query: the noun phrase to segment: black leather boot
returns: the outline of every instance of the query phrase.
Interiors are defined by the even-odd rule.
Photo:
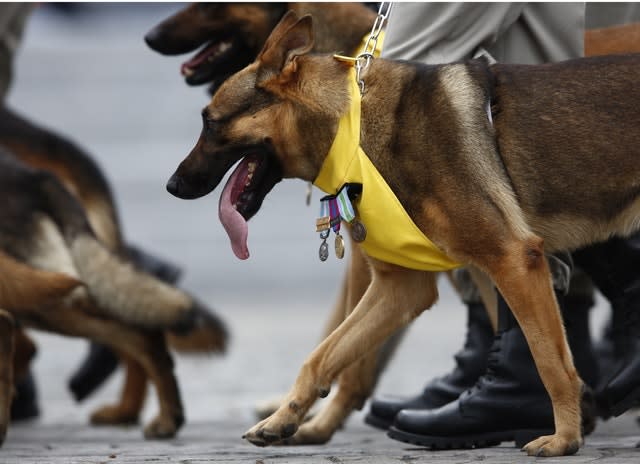
[[[26,375],[15,384],[16,393],[11,405],[11,409],[10,413],[12,421],[19,421],[31,419],[39,416],[40,411],[39,410],[37,398],[37,390],[34,378],[30,370]]]
[[[601,415],[605,418],[619,415],[635,405],[640,399],[640,233],[630,238],[614,238],[604,243],[591,246],[574,253],[577,263],[589,274],[596,285],[611,304],[613,313],[612,321],[613,363],[606,372],[596,391],[596,395]]]
[[[79,367],[70,378],[68,386],[76,401],[82,401],[94,392],[117,368],[119,360],[115,354],[108,346],[91,342],[88,354]],[[129,257],[137,267],[166,283],[175,284],[180,278],[182,270],[174,264],[152,255],[137,247],[129,244],[127,251]]]
[[[79,402],[84,400],[90,395],[114,372],[118,365],[119,359],[111,349],[105,345],[91,342],[89,345],[89,352],[78,369],[74,373],[69,381],[69,388],[75,400]]]
[[[456,365],[450,373],[434,379],[427,384],[422,393],[410,398],[393,396],[386,396],[373,400],[370,407],[370,411],[364,419],[367,424],[383,429],[388,429],[392,424],[397,413],[403,409],[432,409],[437,408],[457,399],[462,392],[474,385],[477,380],[485,371],[487,358],[494,334],[484,305],[477,303],[467,304],[468,311],[467,332],[464,346],[454,357]]]
[[[600,368],[599,359],[596,353],[595,346],[591,338],[589,319],[589,313],[595,302],[592,294],[576,291],[570,288],[569,292],[559,303],[563,300],[560,307],[566,331],[568,343],[571,349],[575,366],[586,385],[595,391],[600,380]],[[575,279],[571,279],[572,287]],[[578,274],[577,270],[573,274]]]
[[[466,391],[456,400],[435,410],[404,410],[397,414],[395,421],[387,434],[394,439],[436,449],[494,446],[504,441],[515,441],[520,448],[536,437],[554,433],[553,413],[550,399],[540,379],[524,335],[503,298],[499,295],[498,302],[499,330],[491,347],[485,374],[480,377],[475,386]],[[588,427],[592,427],[595,421],[588,411],[583,409],[583,415]]]
[[[640,286],[632,291],[638,294],[634,297],[625,298],[623,302],[616,303],[629,310],[624,313],[625,326],[621,331],[624,335],[625,347],[624,352],[613,366],[610,374],[602,383],[596,393],[600,415],[606,419],[612,416],[618,416],[637,405],[640,400],[640,308],[640,292]]]

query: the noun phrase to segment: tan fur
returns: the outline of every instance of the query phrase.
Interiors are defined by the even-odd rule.
[[[131,358],[124,357],[125,373],[125,381],[121,395],[121,400],[115,404],[102,406],[93,412],[90,419],[92,424],[99,425],[124,424],[136,424],[143,407],[147,391],[147,381],[144,368]]]
[[[611,237],[613,229],[623,235],[628,236],[640,228],[640,200],[636,200],[627,208],[610,221],[597,221],[569,214],[561,214],[539,218],[529,218],[536,233],[545,236],[545,249],[550,252],[574,248],[589,244],[595,241],[604,241]]]
[[[34,344],[29,345],[29,341],[20,331],[16,332],[13,316],[4,309],[21,312],[30,307],[36,307],[50,305],[51,301],[65,296],[80,284],[79,281],[63,274],[48,272],[29,267],[15,260],[0,250],[0,446],[4,440],[10,417],[10,408],[13,397],[14,387],[14,378],[20,378],[24,373],[26,367],[35,350]],[[20,344],[20,348],[14,355],[16,339]]]
[[[145,327],[171,327],[188,317],[187,313],[191,306],[191,299],[182,292],[160,281],[138,271],[130,264],[122,261],[88,234],[74,240],[69,248],[63,236],[52,220],[42,215],[37,222],[38,229],[37,240],[30,256],[30,264],[41,269],[63,273],[83,282],[87,286],[74,291],[75,298],[86,298],[87,292],[97,302],[99,307],[121,320]]]
[[[88,220],[93,230],[102,243],[110,250],[114,251],[120,249],[122,245],[121,240],[121,232],[119,229],[119,224],[113,220],[113,205],[105,201],[105,198],[90,198],[85,205]]]
[[[81,285],[80,281],[68,275],[33,268],[19,262],[0,251],[0,289],[0,306],[14,311],[45,306],[53,299],[65,297],[73,290]]]
[[[187,317],[191,304],[190,298],[179,290],[138,271],[131,265],[121,261],[98,242],[87,235],[75,240],[71,247],[71,253],[80,276],[87,285],[89,293],[96,301],[99,307],[103,308],[119,319],[127,322],[145,327],[171,327],[179,323]]]
[[[478,134],[473,128],[480,126],[487,125],[487,116],[469,111],[483,96],[469,75],[466,67],[458,65],[449,65],[441,68],[439,75],[443,91],[452,111],[455,115],[457,126],[462,129],[471,129],[461,135],[461,149],[467,152],[487,153],[494,150],[494,141],[486,138],[486,134]],[[521,211],[517,203],[512,190],[495,166],[485,163],[478,163],[473,166],[476,170],[475,174],[483,179],[482,183],[489,186],[489,193],[500,208],[506,212],[505,216],[510,223],[510,227],[521,237],[525,237],[529,231]],[[425,202],[425,208],[429,207],[429,202]],[[428,211],[427,216],[431,217]]]
[[[180,353],[197,355],[198,354],[223,353],[226,351],[227,341],[223,332],[211,330],[209,327],[200,327],[190,331],[187,336],[180,335],[169,331],[165,334],[168,346],[172,349]]]

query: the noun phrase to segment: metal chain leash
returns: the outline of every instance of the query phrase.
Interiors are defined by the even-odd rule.
[[[334,55],[342,60],[347,60],[354,63],[357,81],[361,95],[364,93],[365,86],[360,73],[367,68],[374,57],[374,53],[377,49],[379,37],[384,25],[390,14],[393,4],[392,2],[381,2],[377,15],[368,38],[361,53],[354,58]],[[313,183],[309,182],[307,185],[306,198],[306,205],[309,206],[311,202],[312,188]]]
[[[358,56],[357,54],[355,65],[357,81],[360,89],[360,93],[364,94],[364,82],[361,77],[361,72],[367,68],[374,57],[374,52],[377,48],[378,39],[386,21],[390,14],[393,6],[393,2],[381,2],[376,19],[375,20],[370,35],[365,44],[363,51]]]

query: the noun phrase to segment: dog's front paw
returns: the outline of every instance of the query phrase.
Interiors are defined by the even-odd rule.
[[[179,427],[179,422],[168,416],[158,416],[147,425],[144,430],[144,435],[146,439],[167,439],[175,437],[176,434]]]
[[[291,420],[282,422],[276,419],[274,415],[258,423],[243,435],[243,438],[255,445],[263,447],[271,445],[293,436],[299,428],[297,422]]]
[[[544,436],[532,441],[523,447],[521,451],[526,451],[529,456],[535,456],[548,457],[570,455],[575,454],[583,443],[581,438],[568,439],[557,434],[553,435]]]

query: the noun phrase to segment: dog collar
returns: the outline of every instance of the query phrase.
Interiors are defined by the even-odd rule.
[[[356,214],[356,220],[349,224],[362,224],[366,229],[366,234],[360,244],[368,255],[377,259],[411,269],[430,271],[445,271],[462,266],[445,254],[423,234],[410,217],[396,196],[360,146],[360,130],[361,98],[355,75],[355,70],[351,67],[349,80],[351,103],[348,111],[341,117],[335,138],[318,175],[313,183],[327,194],[337,194],[345,184],[362,184],[362,190],[353,203]]]

